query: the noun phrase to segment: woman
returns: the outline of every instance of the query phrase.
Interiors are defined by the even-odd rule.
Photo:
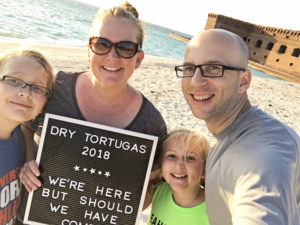
[[[162,137],[166,132],[166,125],[159,111],[142,94],[127,83],[135,69],[139,68],[144,57],[144,53],[142,47],[144,35],[144,31],[138,18],[138,14],[135,8],[127,2],[120,6],[98,12],[93,22],[91,35],[89,41],[89,46],[88,53],[90,65],[90,71],[70,74],[59,72],[57,76],[57,83],[52,95],[45,109],[46,112],[102,124],[157,136]],[[37,177],[40,174],[34,159],[27,163],[23,166],[20,176],[23,183],[28,191],[34,190],[42,184]],[[33,159],[33,155],[27,158]]]

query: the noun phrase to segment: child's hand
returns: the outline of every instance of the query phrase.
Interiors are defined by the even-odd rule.
[[[39,175],[40,177],[40,172],[36,163],[34,160],[32,160],[30,161],[25,163],[21,170],[20,174],[20,178],[21,182],[25,185],[25,187],[29,193],[30,192],[37,189],[37,188],[41,186],[41,182],[38,178]]]

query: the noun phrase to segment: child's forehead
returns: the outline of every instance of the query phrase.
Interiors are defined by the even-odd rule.
[[[182,138],[176,138],[169,142],[166,149],[168,151],[173,151],[187,153],[198,153],[202,152],[202,148],[201,150],[200,146],[196,146],[190,143],[184,139]]]
[[[24,55],[14,55],[16,56],[12,56],[5,61],[7,63],[5,64],[14,63],[26,62],[30,61],[35,62],[37,61],[32,58],[32,57]]]
[[[34,67],[42,67],[42,65],[32,58],[31,57],[22,55],[23,56],[13,56],[4,61],[2,66],[1,69],[2,70],[14,70],[21,66],[24,66],[29,67],[27,66]]]

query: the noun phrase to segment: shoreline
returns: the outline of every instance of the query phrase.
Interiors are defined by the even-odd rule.
[[[162,114],[167,124],[169,130],[185,127],[195,129],[203,133],[210,139],[212,138],[208,131],[204,122],[194,117],[181,92],[181,80],[175,76],[174,66],[182,63],[182,61],[173,59],[146,55],[139,69],[135,70],[134,75],[130,78],[129,83],[146,96],[158,109]],[[296,83],[282,80],[252,76],[252,80],[251,85],[248,91],[248,95],[251,103],[274,117],[290,126],[300,135],[300,83]],[[88,55],[87,48],[77,48],[38,44],[30,44],[26,43],[25,46],[39,50],[44,54],[52,65],[55,72],[62,70],[66,72],[77,72],[89,70]],[[17,47],[23,43],[16,43],[0,41],[0,54]]]
[[[249,65],[250,67],[268,74],[268,75],[272,76],[288,81],[293,82],[300,83],[300,78],[299,76],[288,73],[281,71],[275,69],[271,67],[257,63],[253,61],[249,60]]]

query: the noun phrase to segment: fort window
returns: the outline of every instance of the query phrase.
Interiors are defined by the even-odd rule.
[[[276,59],[276,62],[279,62],[279,59]]]
[[[262,44],[262,41],[260,40],[259,39],[256,43],[255,47],[260,48]]]
[[[256,52],[254,52],[253,55],[256,55]]]
[[[247,37],[245,37],[242,39],[246,42],[247,41]]]
[[[274,45],[274,43],[273,42],[269,42],[266,48],[268,50],[272,50],[272,49]]]
[[[295,48],[293,51],[292,56],[297,57],[299,57],[300,53],[300,48]]]
[[[287,47],[285,45],[281,45],[278,51],[278,53],[283,54],[285,53]]]
[[[293,63],[288,64],[291,66],[293,66]]]
[[[264,59],[268,58],[267,57],[267,55],[264,55]]]
[[[287,39],[289,39],[289,36],[286,36]]]
[[[249,38],[248,41],[248,43],[252,40]]]

